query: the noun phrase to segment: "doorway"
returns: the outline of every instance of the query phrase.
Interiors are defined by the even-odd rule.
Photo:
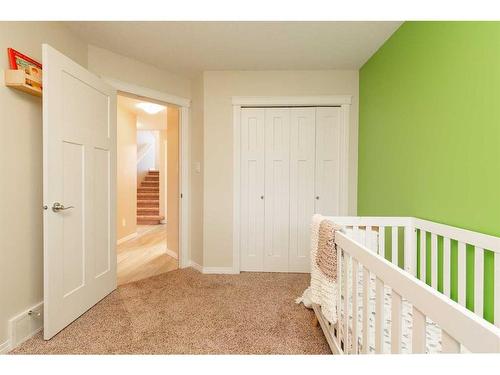
[[[178,107],[144,98],[119,93],[117,99],[117,251],[117,284],[120,285],[175,270],[179,267],[179,145],[180,111]]]

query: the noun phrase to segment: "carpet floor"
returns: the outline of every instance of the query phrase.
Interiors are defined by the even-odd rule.
[[[330,350],[320,328],[312,326],[313,312],[302,305],[295,304],[294,300],[309,284],[309,275],[303,274],[269,273],[242,273],[238,275],[205,275],[189,268],[170,272],[121,286],[49,341],[44,341],[41,333],[27,341],[10,353],[17,354],[328,354]]]

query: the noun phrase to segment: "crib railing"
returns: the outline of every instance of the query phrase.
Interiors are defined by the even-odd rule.
[[[335,240],[337,248],[338,269],[338,275],[345,275],[337,280],[339,300],[338,305],[343,307],[343,315],[339,314],[339,319],[336,331],[336,338],[341,344],[344,353],[358,353],[360,344],[363,352],[367,353],[369,349],[368,337],[371,329],[368,323],[371,314],[369,301],[371,290],[370,283],[371,275],[375,276],[375,353],[384,353],[384,329],[391,328],[390,343],[391,353],[400,353],[402,336],[402,306],[404,298],[412,304],[413,319],[411,333],[412,353],[424,353],[426,349],[426,321],[428,317],[441,328],[441,351],[449,353],[460,352],[462,346],[473,352],[500,352],[500,329],[450,299],[446,296],[402,269],[397,265],[385,259],[352,238],[349,234],[337,233]],[[387,323],[384,314],[384,288],[387,286],[391,288],[391,321]],[[362,270],[361,306],[358,305],[359,270]],[[361,307],[361,328],[358,323],[360,307]]]
[[[331,217],[331,219],[347,228],[349,237],[397,266],[481,317],[500,327],[500,238],[412,217]]]
[[[416,233],[419,250],[419,278],[436,289],[440,289],[445,295],[473,311],[478,315],[487,319],[500,327],[500,238],[449,226],[415,218],[413,222]],[[442,286],[438,288],[440,274],[442,279]],[[442,262],[439,261],[439,253],[442,253]],[[484,310],[487,304],[490,311]],[[452,278],[452,272],[457,274]],[[452,283],[457,284],[454,289]],[[418,251],[414,251],[415,257]],[[466,259],[469,252],[469,260]]]

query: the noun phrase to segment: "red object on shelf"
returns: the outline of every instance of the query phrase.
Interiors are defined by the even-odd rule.
[[[21,66],[21,68],[18,64],[18,59],[20,60],[24,60],[26,63],[26,65],[32,65],[42,69],[42,64],[31,58],[17,51],[12,48],[8,48],[7,51],[9,60],[9,64],[11,69],[26,69],[26,66]]]

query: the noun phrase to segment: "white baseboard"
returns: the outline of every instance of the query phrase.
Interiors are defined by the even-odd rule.
[[[167,254],[175,259],[178,259],[178,254],[175,252],[167,248],[166,251]]]
[[[0,345],[0,354],[4,354],[8,353],[11,349],[11,347],[10,340],[8,340],[1,344]]]
[[[10,346],[9,350],[18,346],[36,334],[43,329],[43,301],[32,307],[9,320],[9,327],[10,341],[9,339]]]
[[[203,273],[203,267],[197,263],[191,260],[189,264],[189,266],[198,271],[202,273]]]
[[[189,264],[189,266],[198,271],[204,274],[238,274],[238,272],[235,272],[232,267],[204,267],[195,262],[191,260]]]
[[[138,236],[138,234],[139,233],[135,232],[128,235],[118,240],[117,241],[117,245],[120,245],[122,243],[132,239]]]
[[[232,267],[203,267],[203,273],[206,274],[237,274],[237,272],[234,272],[234,271]]]

